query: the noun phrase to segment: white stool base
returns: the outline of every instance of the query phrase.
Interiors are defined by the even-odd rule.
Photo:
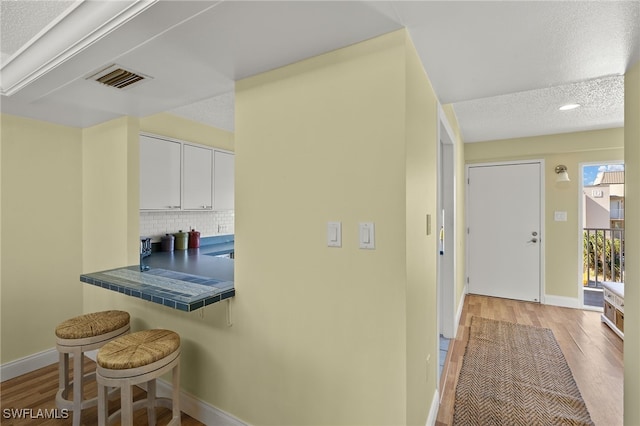
[[[56,347],[59,353],[59,389],[56,395],[56,406],[60,409],[67,409],[73,413],[73,418],[72,422],[73,426],[79,426],[81,418],[81,411],[97,405],[97,398],[84,399],[84,383],[95,379],[95,372],[84,374],[84,353],[96,349],[100,348],[113,339],[129,332],[130,327],[129,324],[111,332],[100,335],[87,338],[75,339],[69,339],[57,338]],[[70,379],[69,358],[70,354],[73,359],[73,372],[74,380]],[[73,389],[73,400],[68,399],[69,393]],[[82,377],[82,381],[77,379]]]

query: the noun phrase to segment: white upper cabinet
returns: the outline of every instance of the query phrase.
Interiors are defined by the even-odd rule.
[[[213,149],[199,146],[190,145],[185,143],[183,146],[183,197],[182,210],[213,210]]]
[[[214,151],[214,210],[218,211],[223,210],[234,210],[234,183],[235,159],[234,154],[220,151]]]
[[[140,210],[173,210],[177,211],[192,210],[234,210],[234,154],[209,147],[152,135],[140,134]]]
[[[179,210],[181,206],[181,158],[182,144],[178,142],[141,135],[140,140],[140,210]]]

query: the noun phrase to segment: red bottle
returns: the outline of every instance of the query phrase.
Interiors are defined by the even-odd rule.
[[[193,229],[189,232],[188,244],[188,248],[199,248],[200,246],[200,232]]]

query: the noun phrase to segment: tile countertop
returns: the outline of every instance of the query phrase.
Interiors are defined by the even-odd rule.
[[[218,236],[211,239],[202,239],[200,248],[167,252],[155,252],[150,256],[145,258],[144,262],[150,269],[144,272],[140,272],[139,264],[110,270],[84,274],[79,277],[82,282],[118,292],[180,310],[189,312],[231,297],[235,296],[234,280],[234,260],[226,258],[219,258],[214,256],[229,254],[234,251],[233,240],[222,241]]]

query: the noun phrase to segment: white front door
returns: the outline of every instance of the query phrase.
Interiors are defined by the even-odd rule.
[[[469,293],[529,301],[540,301],[541,293],[541,276],[540,272],[541,258],[541,162],[529,163],[468,166],[468,177],[468,285]]]

